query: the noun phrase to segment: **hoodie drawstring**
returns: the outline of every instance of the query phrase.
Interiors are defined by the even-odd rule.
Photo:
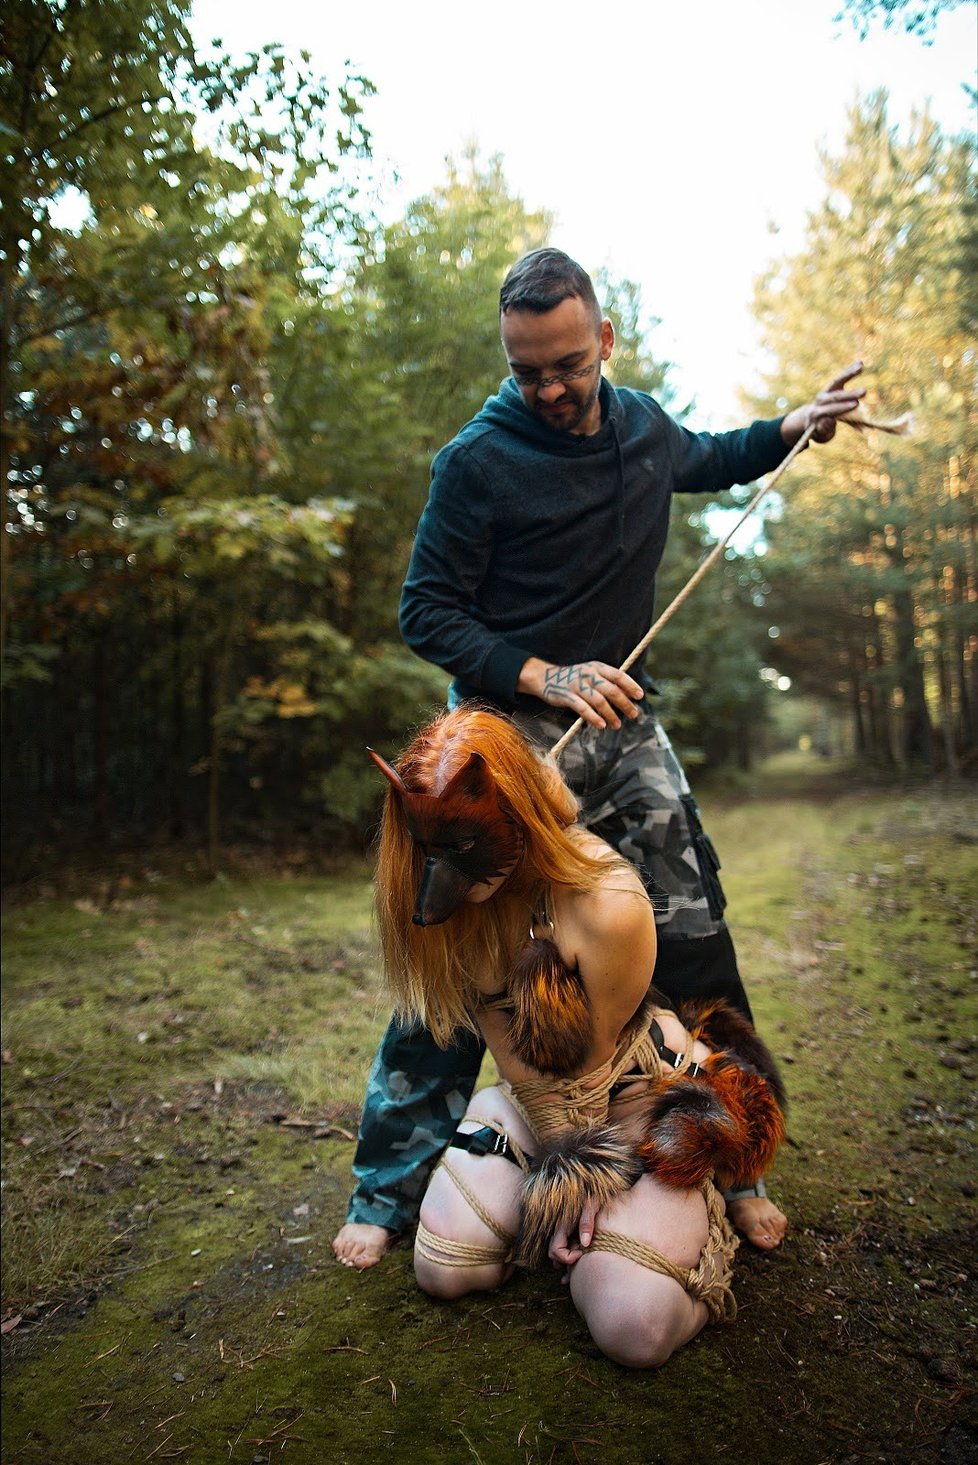
[[[615,420],[611,417],[611,427],[616,450],[618,469],[616,494],[618,531],[618,548],[620,552],[624,552],[625,546],[625,468],[623,451],[619,437]]]

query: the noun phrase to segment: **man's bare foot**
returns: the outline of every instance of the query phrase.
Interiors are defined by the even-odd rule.
[[[773,1250],[780,1244],[787,1230],[788,1222],[782,1211],[768,1198],[750,1196],[727,1202],[727,1212],[732,1223],[754,1247],[764,1250]]]
[[[338,1232],[332,1243],[332,1248],[338,1261],[342,1264],[362,1271],[376,1265],[391,1247],[396,1234],[384,1227],[367,1224],[347,1223]]]

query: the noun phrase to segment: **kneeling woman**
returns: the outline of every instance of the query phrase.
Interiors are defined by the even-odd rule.
[[[476,1095],[424,1196],[415,1246],[415,1271],[423,1290],[445,1299],[502,1286],[517,1265],[532,1265],[545,1255],[569,1271],[570,1292],[596,1343],[609,1357],[632,1367],[658,1366],[710,1321],[732,1317],[731,1260],[736,1244],[713,1183],[749,1185],[767,1168],[783,1133],[783,1092],[769,1056],[747,1021],[722,1003],[685,1004],[678,1013],[649,985],[657,946],[652,908],[634,869],[576,823],[577,805],[553,764],[540,757],[506,719],[464,706],[437,719],[413,740],[396,769],[372,755],[389,781],[378,859],[377,899],[387,976],[400,1017],[425,1023],[442,1045],[460,1025],[481,1032],[504,1081]]]

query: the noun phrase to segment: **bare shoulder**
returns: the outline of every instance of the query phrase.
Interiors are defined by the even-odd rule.
[[[586,892],[565,892],[554,908],[559,941],[566,958],[573,959],[598,1010],[604,1010],[613,1030],[627,1020],[645,995],[655,963],[656,939],[654,916],[648,896],[635,871],[613,858],[609,862],[607,873],[597,886]]]
[[[654,914],[646,891],[635,869],[617,856],[607,844],[589,833],[583,840],[587,853],[597,858],[606,857],[606,871],[598,885],[585,892],[568,892],[565,897],[566,913],[580,935],[603,941],[619,937],[626,940],[650,929],[654,938]]]
[[[582,935],[594,941],[611,942],[617,946],[647,935],[654,940],[654,914],[647,894],[637,877],[630,877],[628,871],[614,870],[603,883],[581,899],[576,915],[578,927]]]

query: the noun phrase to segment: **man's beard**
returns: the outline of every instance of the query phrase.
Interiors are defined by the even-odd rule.
[[[566,405],[574,410],[559,414],[547,411],[538,405],[534,409],[535,414],[552,430],[563,432],[573,432],[589,415],[598,399],[600,386],[600,381],[583,401],[571,397]]]

